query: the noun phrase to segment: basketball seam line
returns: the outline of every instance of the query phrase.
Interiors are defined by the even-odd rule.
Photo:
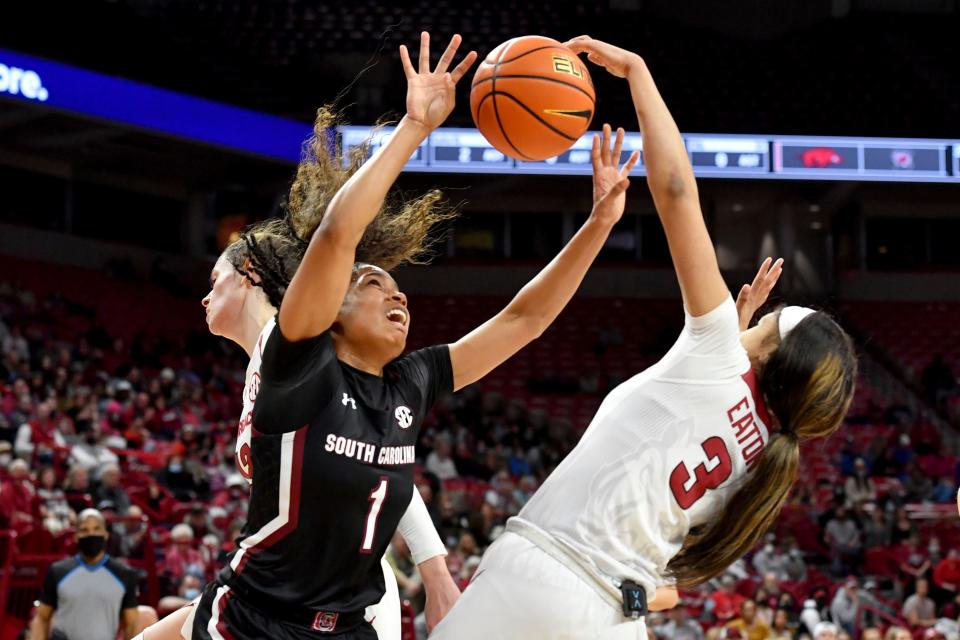
[[[566,82],[562,80],[535,75],[521,74],[512,74],[506,75],[502,74],[495,77],[499,79],[509,78],[520,79],[536,79],[561,84],[567,86],[580,92],[587,96],[595,105],[595,98],[583,89],[571,83]],[[493,76],[474,83],[473,87],[493,80]]]
[[[491,95],[502,95],[511,99],[522,108],[528,112],[532,116],[549,129],[558,135],[572,142],[576,142],[579,138],[569,136],[558,129],[542,118],[513,95],[503,91],[495,91],[491,90]],[[496,105],[496,101],[494,101],[494,105]]]
[[[562,49],[563,45],[559,43],[555,45],[548,45],[535,48],[527,51],[516,56],[516,57],[505,60],[501,60],[503,53],[502,52],[495,63],[496,66],[512,62],[535,52],[551,48]],[[490,64],[486,59],[483,63]]]
[[[498,57],[493,70],[490,96],[493,96],[492,104],[493,102],[494,113],[498,126],[505,140],[514,150],[517,154],[529,160],[533,160],[533,158],[522,152],[519,149],[510,139],[502,125],[496,99],[497,92],[496,89],[496,81],[497,69],[499,68],[501,59],[509,47],[507,45]],[[477,117],[479,114],[479,103],[478,108]],[[476,121],[479,122],[478,116]]]

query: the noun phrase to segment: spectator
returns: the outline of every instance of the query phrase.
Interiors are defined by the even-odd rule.
[[[805,558],[802,551],[794,542],[782,561],[782,572],[780,579],[784,581],[795,582],[806,582],[808,574]]]
[[[681,598],[675,607],[666,612],[668,621],[660,627],[657,635],[665,640],[704,640],[703,630],[701,626],[689,617],[685,602]]]
[[[758,574],[763,575],[769,572],[778,572],[782,570],[781,554],[777,552],[772,536],[768,536],[766,542],[762,548],[753,555],[752,564]]]
[[[860,636],[861,640],[883,640],[883,636],[879,628],[871,626],[863,629]]]
[[[910,520],[906,509],[900,507],[896,510],[891,529],[890,538],[890,544],[895,545],[899,545],[904,543],[910,538],[915,536],[917,532],[915,524]]]
[[[914,536],[896,550],[899,572],[899,584],[905,587],[909,587],[918,579],[926,577],[931,567],[931,563],[924,553],[920,546],[919,537]]]
[[[957,595],[960,584],[960,552],[955,548],[951,548],[946,557],[937,564],[934,570],[933,577],[934,584],[940,589],[950,594],[952,598]]]
[[[164,574],[169,583],[173,585],[179,584],[185,575],[194,575],[201,579],[205,579],[205,569],[202,556],[199,550],[193,547],[194,533],[189,525],[181,523],[173,527],[171,531],[171,543],[164,552]]]
[[[724,574],[720,580],[720,589],[716,591],[709,597],[705,606],[708,612],[718,624],[722,625],[732,620],[741,607],[746,598],[735,591],[736,580],[733,576]]]
[[[223,533],[215,526],[209,513],[203,503],[197,503],[192,504],[183,521],[185,524],[189,525],[196,539],[201,539],[207,535],[212,534],[222,539]]]
[[[773,620],[771,628],[770,640],[793,640],[794,629],[790,622],[790,617],[787,611],[783,609],[777,609],[774,614]]]
[[[757,604],[752,600],[746,600],[741,604],[740,613],[740,617],[735,619],[727,624],[726,628],[739,630],[746,640],[768,640],[771,634],[771,630],[769,626],[757,616]]]
[[[870,475],[864,458],[859,457],[854,461],[853,474],[846,479],[844,486],[844,490],[846,498],[846,504],[851,507],[864,502],[874,502],[877,497],[876,485]]]
[[[933,484],[928,474],[922,469],[917,461],[913,460],[907,466],[907,474],[903,482],[908,498],[909,502],[926,502],[931,500],[933,493]]]
[[[95,492],[95,498],[98,503],[101,501],[108,501],[112,502],[117,513],[121,514],[125,514],[131,505],[130,499],[126,491],[120,484],[120,468],[118,464],[114,463],[107,463],[102,468],[100,473],[99,484]]]
[[[54,563],[48,570],[31,632],[31,640],[47,640],[50,636],[52,616],[56,613],[52,626],[55,638],[64,636],[70,640],[103,640],[117,636],[118,624],[122,617],[124,639],[130,640],[139,632],[137,603],[138,591],[136,573],[122,562],[106,555],[105,550],[108,535],[104,516],[94,509],[87,509],[79,514],[76,533],[78,555]],[[78,571],[81,566],[87,570]]]
[[[850,577],[836,592],[830,607],[830,613],[832,621],[848,633],[852,634],[856,628],[860,609],[859,586],[856,578]]]
[[[92,420],[86,420],[82,429],[78,425],[78,432],[82,434],[82,441],[73,445],[69,456],[71,464],[82,466],[89,472],[95,471],[110,463],[117,463],[119,457],[102,444],[99,424]]]
[[[842,575],[852,573],[858,563],[862,547],[860,533],[855,522],[850,518],[846,507],[838,507],[833,518],[828,522],[825,529],[825,540],[830,549],[832,564],[832,569],[835,575]]]
[[[65,487],[65,492],[66,498],[73,511],[78,512],[93,506],[90,483],[89,482],[89,473],[86,468],[81,465],[72,465],[68,472]]]
[[[27,530],[32,526],[36,499],[36,491],[29,477],[29,468],[26,462],[20,459],[14,459],[8,466],[9,478],[0,484],[0,528],[11,528],[20,532]]]
[[[913,640],[912,634],[905,628],[897,626],[890,626],[887,630],[883,640]]]
[[[120,551],[125,558],[138,558],[143,556],[143,544],[149,529],[146,518],[138,505],[131,505],[124,516],[114,524],[113,533],[120,541]]]
[[[942,476],[934,488],[931,497],[932,501],[939,504],[951,504],[956,498],[957,492],[957,488],[952,478],[948,476]]]
[[[459,475],[454,461],[451,457],[451,446],[449,436],[445,433],[440,433],[434,440],[434,449],[427,455],[425,466],[427,471],[432,473],[441,480],[445,480],[457,477]]]
[[[755,591],[753,600],[756,604],[756,617],[769,626],[772,622],[774,613],[774,608],[776,604],[776,598],[770,595],[767,589],[763,585]]]
[[[799,616],[801,625],[800,631],[805,631],[813,638],[817,626],[822,622],[821,617],[816,600],[812,599],[807,599],[804,603],[802,611]]]
[[[920,578],[916,580],[915,589],[915,593],[908,597],[905,602],[902,609],[902,614],[910,624],[911,626],[930,627],[936,624],[936,614],[934,601],[928,597],[929,586],[926,579]]]
[[[203,584],[196,576],[186,574],[183,578],[177,588],[176,595],[166,596],[159,600],[158,607],[161,613],[165,611],[172,611],[188,604],[200,595]]]
[[[813,640],[838,640],[839,631],[835,624],[827,622],[821,622],[816,625],[813,634]]]
[[[863,541],[863,545],[865,549],[886,546],[890,544],[890,526],[887,521],[886,514],[882,509],[875,507],[869,512],[867,519],[862,523]]]
[[[40,470],[38,477],[37,495],[39,500],[40,515],[43,519],[43,525],[52,535],[56,536],[70,527],[75,520],[76,515],[67,501],[65,492],[57,484],[57,477],[55,468],[47,466]]]

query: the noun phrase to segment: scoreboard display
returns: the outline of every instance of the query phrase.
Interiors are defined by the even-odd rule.
[[[707,178],[932,182],[960,182],[960,140],[951,140],[776,136],[717,134],[684,134],[683,139],[696,176]],[[442,128],[433,132],[412,157],[404,170],[426,172],[561,175],[591,175],[591,149],[594,132],[588,132],[560,156],[537,162],[517,161],[494,149],[475,128]],[[626,133],[620,161],[624,162],[634,150],[641,151],[641,160],[633,172],[644,176],[643,142],[639,132]],[[345,150],[360,144],[372,134],[369,127],[344,126],[339,131]],[[394,130],[388,127],[378,130],[371,144],[371,150],[376,151]]]

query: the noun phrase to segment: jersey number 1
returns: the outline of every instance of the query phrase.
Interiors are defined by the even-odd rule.
[[[371,504],[366,520],[360,552],[366,554],[371,553],[372,549],[377,525],[377,521],[387,494],[388,478],[382,475],[377,486],[371,492],[368,498]]]
[[[670,486],[677,502],[682,509],[687,510],[706,494],[706,490],[718,488],[730,475],[732,471],[732,464],[729,454],[722,438],[714,436],[702,441],[701,446],[707,457],[707,462],[712,464],[712,468],[708,471],[706,463],[698,464],[694,469],[695,480],[688,490],[685,486],[691,477],[689,471],[683,462],[679,463],[673,470],[670,476]]]

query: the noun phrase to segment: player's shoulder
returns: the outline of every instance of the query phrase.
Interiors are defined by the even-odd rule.
[[[59,580],[78,567],[81,563],[81,562],[78,556],[72,556],[53,562],[50,566],[48,572]]]

